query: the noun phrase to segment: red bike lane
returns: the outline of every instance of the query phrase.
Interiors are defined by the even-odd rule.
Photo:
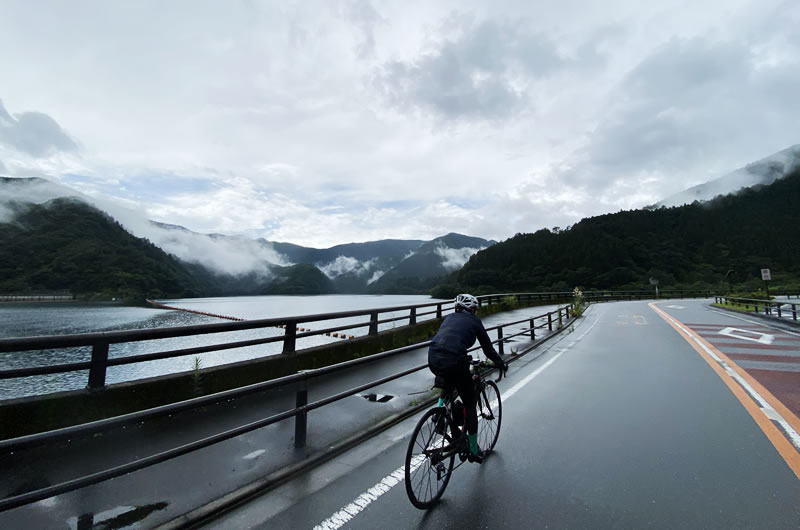
[[[684,323],[688,327],[720,351],[767,389],[795,415],[800,416],[800,334],[744,323],[734,325],[718,324]]]

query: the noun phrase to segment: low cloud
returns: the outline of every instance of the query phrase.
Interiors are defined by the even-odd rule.
[[[345,274],[367,275],[371,269],[375,267],[377,260],[373,259],[362,262],[353,257],[340,255],[334,260],[326,264],[317,264],[316,266],[328,277],[332,279]]]
[[[793,61],[765,64],[753,45],[736,40],[714,41],[704,38],[681,39],[674,38],[654,50],[624,77],[615,90],[616,96],[587,138],[586,144],[572,155],[569,166],[552,172],[550,177],[585,191],[607,206],[638,207],[695,184],[715,178],[735,167],[719,165],[715,172],[711,161],[739,160],[739,165],[751,162],[796,142],[797,137],[786,134],[800,119],[800,108],[791,101],[800,88],[799,47],[787,46],[784,51],[795,53]]]
[[[128,232],[137,237],[147,239],[163,250],[186,262],[200,264],[218,273],[233,275],[241,275],[254,272],[268,277],[272,266],[285,266],[291,264],[286,257],[275,251],[270,243],[239,236],[221,236],[196,233],[182,228],[152,223],[142,212],[126,207],[118,202],[88,197],[70,188],[39,178],[6,178],[0,180],[0,222],[10,222],[14,213],[6,206],[10,202],[41,204],[59,197],[74,197],[107,213],[121,224]]]
[[[440,245],[435,250],[436,254],[443,258],[442,264],[448,271],[452,271],[461,268],[469,259],[472,255],[487,247],[475,248],[469,248],[467,247],[455,249]]]
[[[89,203],[89,198],[71,189],[41,178],[1,178],[0,183],[0,222],[9,222],[14,214],[7,204],[11,202],[41,204],[59,197],[75,197]]]
[[[176,229],[163,228],[152,224],[145,232],[148,239],[164,250],[187,262],[196,263],[220,273],[236,276],[255,273],[263,277],[270,277],[272,266],[285,266],[291,264],[284,256],[276,252],[271,245],[262,241],[256,241],[245,237],[213,236]]]
[[[36,158],[46,157],[54,153],[76,151],[78,146],[52,117],[44,113],[38,112],[25,112],[12,116],[6,109],[1,99],[0,101],[0,143]]]
[[[368,281],[367,282],[368,285],[373,283],[382,277],[385,273],[385,271],[375,271]]]

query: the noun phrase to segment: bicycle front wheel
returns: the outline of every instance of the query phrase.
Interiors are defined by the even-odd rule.
[[[483,450],[490,451],[495,447],[499,434],[502,416],[502,409],[500,393],[496,384],[492,381],[485,381],[481,390],[478,396],[478,418],[479,422],[478,439],[479,447]]]
[[[412,434],[408,447],[405,462],[405,485],[408,496],[412,504],[419,509],[427,509],[434,505],[441,497],[450,479],[454,464],[455,454],[453,448],[454,436],[450,422],[446,419],[447,409],[442,406],[427,411],[419,421]]]

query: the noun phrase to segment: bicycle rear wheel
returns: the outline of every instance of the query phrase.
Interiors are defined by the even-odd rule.
[[[478,400],[477,409],[479,422],[478,437],[478,443],[480,448],[485,451],[490,451],[494,448],[498,438],[501,424],[502,414],[502,409],[500,393],[496,384],[492,381],[485,381],[481,390],[478,395]]]
[[[409,499],[414,506],[420,509],[426,509],[434,505],[441,497],[450,479],[454,463],[455,451],[451,451],[455,437],[450,423],[446,418],[448,410],[442,406],[427,411],[418,422],[409,441],[405,462],[405,485]]]

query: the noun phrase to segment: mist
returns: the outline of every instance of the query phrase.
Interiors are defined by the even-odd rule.
[[[464,247],[456,249],[447,247],[440,245],[435,250],[436,254],[443,258],[442,266],[451,271],[458,269],[464,265],[472,255],[487,247],[475,248]]]
[[[333,279],[341,275],[353,273],[360,276],[368,274],[377,264],[377,257],[364,262],[359,261],[355,258],[348,256],[340,255],[333,261],[326,264],[317,263],[316,265],[328,278]]]
[[[275,251],[272,245],[262,240],[254,240],[243,237],[199,234],[180,227],[152,223],[142,211],[134,210],[117,202],[83,195],[67,187],[42,179],[0,178],[0,222],[12,222],[13,212],[8,208],[7,203],[14,202],[42,204],[59,197],[71,197],[82,201],[108,214],[134,236],[147,239],[159,248],[183,261],[199,264],[217,273],[238,276],[254,273],[266,278],[271,277],[271,267],[293,265],[285,256]]]

